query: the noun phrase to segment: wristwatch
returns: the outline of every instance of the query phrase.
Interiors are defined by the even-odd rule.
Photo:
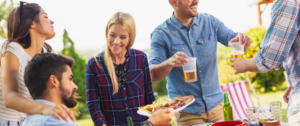
[[[141,126],[153,126],[155,125],[151,122],[149,121],[145,121],[141,123]]]

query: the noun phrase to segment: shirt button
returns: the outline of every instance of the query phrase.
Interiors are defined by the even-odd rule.
[[[126,90],[126,88],[123,88],[123,90]]]
[[[193,45],[192,44],[192,46],[193,46]]]
[[[200,73],[202,72],[200,71],[199,71]]]
[[[202,85],[204,85],[203,83]]]
[[[203,40],[202,43],[204,42]]]
[[[205,98],[205,96],[202,97]]]
[[[184,49],[184,48],[183,47],[183,49]]]
[[[128,107],[125,108],[128,110]]]
[[[126,100],[127,98],[128,97],[123,98]]]

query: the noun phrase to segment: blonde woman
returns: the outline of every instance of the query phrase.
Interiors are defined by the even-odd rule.
[[[126,121],[127,117],[131,117],[135,126],[139,126],[144,121],[146,121],[146,117],[137,114],[138,107],[141,107],[145,105],[150,104],[155,100],[152,89],[152,85],[150,77],[147,56],[142,51],[136,50],[131,48],[134,43],[136,32],[135,23],[133,17],[127,13],[118,12],[112,16],[106,27],[106,35],[107,43],[106,50],[98,54],[89,60],[86,69],[86,91],[87,105],[95,126],[112,125],[126,125]]]

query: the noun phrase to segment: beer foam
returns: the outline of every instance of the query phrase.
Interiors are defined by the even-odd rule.
[[[185,70],[184,72],[188,73],[197,71],[195,70]]]

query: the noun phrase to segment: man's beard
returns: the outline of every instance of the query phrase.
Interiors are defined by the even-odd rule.
[[[60,88],[62,96],[62,99],[64,103],[68,108],[72,108],[76,106],[77,104],[77,102],[74,97],[75,90],[74,90],[71,92],[67,90],[64,88],[63,87],[61,83]],[[72,93],[71,95],[69,94]],[[67,96],[70,95],[69,97]]]

